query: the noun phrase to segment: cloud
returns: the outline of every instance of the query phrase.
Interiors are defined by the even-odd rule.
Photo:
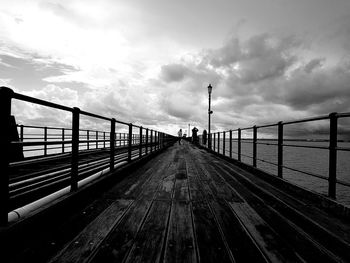
[[[214,88],[212,93],[213,123],[217,129],[227,129],[276,122],[282,120],[290,120],[325,114],[335,111],[342,112],[350,111],[350,107],[347,102],[350,98],[350,60],[343,58],[335,63],[329,63],[330,58],[306,55],[310,45],[307,41],[293,35],[289,36],[263,33],[243,41],[235,37],[231,37],[220,48],[205,50],[182,59],[177,63],[162,66],[161,77],[167,84],[167,91],[171,94],[163,98],[162,109],[172,116],[186,120],[198,120],[205,128],[207,103],[207,94],[205,90],[208,83],[212,83]],[[311,128],[321,131],[323,126],[316,126]],[[173,95],[172,92],[180,91],[181,86],[181,93]]]
[[[183,80],[188,73],[188,69],[183,65],[179,64],[170,64],[166,65],[163,65],[161,68],[161,77],[164,81],[169,82],[175,82]]]

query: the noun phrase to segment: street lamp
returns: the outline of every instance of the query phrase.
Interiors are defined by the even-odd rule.
[[[211,110],[211,99],[212,87],[210,83],[208,87],[209,100],[208,117],[208,148],[211,149],[211,137],[210,133],[211,119],[210,115],[214,112],[212,111]]]

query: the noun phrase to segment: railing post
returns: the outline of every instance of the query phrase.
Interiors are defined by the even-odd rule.
[[[215,153],[216,144],[215,146],[216,142],[216,135],[214,132],[213,137],[213,150]]]
[[[87,148],[89,151],[89,130],[87,130],[87,134],[86,138],[87,142]]]
[[[161,148],[164,148],[164,144],[165,134],[163,133],[161,133]]]
[[[131,162],[132,145],[132,130],[133,126],[130,122],[129,126],[128,139],[128,162]]]
[[[159,136],[160,134],[157,130],[157,150],[161,149],[160,148],[160,137]]]
[[[278,123],[278,176],[279,178],[283,178],[283,122],[281,121],[279,122]]]
[[[143,130],[142,126],[140,126],[139,137],[139,156],[141,159],[142,155],[142,130]]]
[[[103,148],[105,148],[105,134],[107,133],[103,132]]]
[[[218,153],[220,153],[220,132],[216,133],[218,134],[218,147],[217,145],[218,149]]]
[[[44,156],[48,155],[47,154],[47,127],[44,127]]]
[[[74,107],[72,113],[73,113],[72,120],[72,148],[71,169],[71,191],[74,191],[78,189],[78,180],[79,150],[79,127],[80,109],[76,107]]]
[[[237,144],[238,157],[238,161],[241,161],[241,130],[239,127],[238,132],[238,139],[237,143],[238,145]]]
[[[253,167],[256,167],[257,165],[257,128],[255,125],[253,128]]]
[[[96,137],[95,135],[96,139],[96,149],[98,149],[98,131],[96,131]]]
[[[338,113],[334,112],[329,115],[330,123],[330,127],[329,148],[329,179],[328,177],[329,185],[328,194],[330,198],[336,198],[336,193],[337,171],[337,140],[338,120],[337,114]]]
[[[0,203],[1,201],[0,210],[0,224],[5,226],[8,222],[9,202],[9,160],[9,152],[11,145],[11,121],[11,101],[14,92],[10,89],[6,87],[0,87],[0,122],[1,126],[0,133],[0,169],[1,173],[0,180]]]
[[[62,153],[66,152],[65,151],[65,142],[64,144],[65,136],[65,130],[66,129],[62,128],[62,136],[61,134],[62,138],[61,136],[62,140]]]
[[[24,139],[24,126],[22,125],[20,125],[20,139],[22,143]]]
[[[223,135],[223,154],[225,157],[225,137],[226,133],[224,130]]]
[[[115,125],[116,121],[113,117],[111,120],[110,133],[110,170],[111,172],[114,168],[114,161],[115,143]]]
[[[153,144],[152,146],[153,140],[153,130],[150,130],[150,145],[151,149],[150,147],[150,152],[154,151],[153,150]]]
[[[148,136],[149,130],[150,129],[146,128],[146,134],[145,143],[146,147],[145,152],[146,156],[148,153]]]
[[[230,130],[229,135],[229,141],[230,141],[229,146],[229,150],[230,154],[229,152],[229,157],[232,158],[232,130]]]

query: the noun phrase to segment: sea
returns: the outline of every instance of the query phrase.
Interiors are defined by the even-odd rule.
[[[297,147],[283,146],[283,166],[309,173],[319,175],[328,178],[329,164],[329,149],[307,148],[308,147],[328,147],[330,142],[324,141],[288,141],[284,144],[307,147]],[[341,203],[350,207],[350,151],[345,151],[337,150],[337,180],[349,185],[344,185],[338,182],[336,188],[336,200]],[[277,140],[270,139],[268,140],[258,140],[257,149],[257,168],[277,176],[277,145],[271,144],[277,144]],[[283,167],[283,178],[297,185],[307,189],[324,195],[328,195],[328,180],[316,177],[311,175],[297,172]],[[241,147],[241,161],[252,166],[253,162],[252,156],[253,154],[253,147],[252,140],[242,140]],[[237,140],[232,141],[232,158],[238,159],[238,149]],[[338,148],[350,148],[350,142],[338,142]],[[229,140],[225,140],[225,155],[229,156]],[[220,138],[220,153],[223,153],[223,140]],[[216,152],[218,149],[218,143],[216,139]]]

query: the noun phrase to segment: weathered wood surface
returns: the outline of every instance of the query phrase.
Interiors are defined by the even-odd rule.
[[[287,193],[236,166],[185,142],[183,145],[175,145],[140,168],[106,192],[97,200],[65,221],[51,233],[41,234],[38,229],[38,240],[34,236],[32,242],[25,249],[17,250],[12,262],[148,262],[350,262],[350,221],[327,213],[309,202]],[[90,210],[96,212],[91,212],[87,218],[82,215]],[[49,246],[53,241],[55,246]],[[51,247],[44,252],[41,250]]]

